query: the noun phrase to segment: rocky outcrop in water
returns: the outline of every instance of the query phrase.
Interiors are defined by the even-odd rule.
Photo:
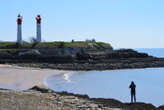
[[[74,48],[56,48],[54,49],[39,49],[31,50],[27,49],[13,50],[0,51],[0,63],[3,63],[16,64],[20,66],[26,66],[44,68],[60,69],[69,70],[104,70],[119,69],[136,68],[157,67],[164,67],[164,58],[157,58],[147,55],[149,54],[143,53],[139,53],[136,51],[129,49],[114,50],[110,49],[93,50],[78,48],[72,49]]]
[[[77,62],[73,62],[57,63],[37,63],[39,62],[35,63],[27,62],[26,63],[22,62],[23,63],[19,62],[13,64],[15,65],[27,67],[46,68],[54,69],[65,70],[105,70],[122,69],[128,69],[143,68],[160,67],[164,67],[164,60],[163,58],[157,59],[159,58],[132,58],[130,59],[115,59],[100,61],[94,61],[94,60],[87,62],[81,61]]]
[[[92,50],[81,48],[74,48],[76,49],[70,48],[56,48],[54,49],[15,49],[17,50],[12,49],[4,50],[0,50],[0,60],[3,61],[13,61],[17,62],[21,61],[28,62],[55,62],[59,63],[66,62],[79,62],[83,61],[84,62],[88,62],[92,60],[96,61],[100,61],[112,59],[131,58],[144,58],[151,57],[144,53],[139,53],[135,51],[130,49],[114,50],[108,49]]]

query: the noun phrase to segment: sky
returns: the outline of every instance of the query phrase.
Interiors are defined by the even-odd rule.
[[[22,31],[23,35],[23,40],[29,41],[30,37],[36,37],[36,22],[35,18],[37,14],[41,14],[42,18],[42,37],[43,41],[70,41],[73,39],[76,41],[80,41],[93,38],[99,41],[109,43],[115,48],[164,48],[164,0],[0,0],[0,41],[16,41],[17,33],[17,26],[16,21],[18,13],[21,13],[23,17]]]

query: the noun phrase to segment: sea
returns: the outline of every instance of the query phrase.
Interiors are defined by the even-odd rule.
[[[47,79],[46,84],[48,87],[56,91],[65,91],[78,94],[86,94],[90,97],[93,98],[109,98],[116,99],[122,102],[130,102],[130,91],[129,86],[132,80],[136,85],[136,96],[137,102],[141,102],[150,103],[156,106],[164,105],[164,68],[145,68],[143,69],[126,69],[116,70],[96,71],[76,71],[61,75],[52,76]],[[159,57],[161,58],[164,57],[164,48],[137,48],[136,51],[144,53],[147,53],[152,56]]]

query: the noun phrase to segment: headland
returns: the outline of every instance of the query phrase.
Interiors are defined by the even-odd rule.
[[[16,45],[16,43],[10,42],[4,42],[0,43],[0,64],[11,64],[28,67],[47,68],[65,70],[102,70],[123,69],[141,68],[156,67],[164,67],[164,58],[157,58],[153,56],[151,56],[146,53],[140,53],[134,50],[130,49],[124,49],[114,50],[110,44],[102,42],[88,41],[73,41],[71,42],[44,42],[36,44],[31,44],[26,42],[20,46],[21,45]]]

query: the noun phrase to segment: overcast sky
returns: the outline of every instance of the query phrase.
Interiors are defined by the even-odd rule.
[[[42,37],[44,41],[71,41],[72,39],[79,40],[83,40],[95,38],[98,41],[103,41],[111,44],[115,48],[160,48],[164,48],[164,0],[0,0],[0,41],[16,41],[16,33],[17,28],[16,21],[18,13],[21,13],[23,16],[23,40],[29,40],[29,37],[36,36],[36,25],[35,16],[40,13],[42,17]]]

